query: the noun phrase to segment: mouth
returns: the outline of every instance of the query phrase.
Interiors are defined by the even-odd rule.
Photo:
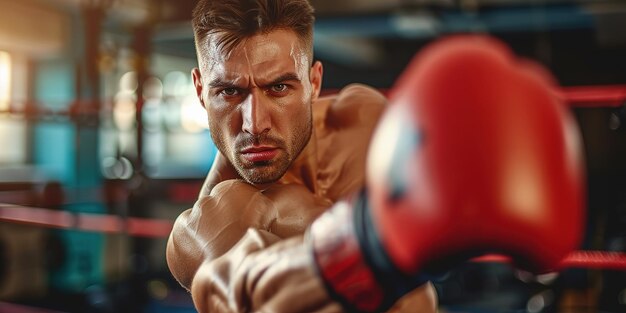
[[[240,151],[240,153],[244,159],[248,161],[253,163],[260,162],[267,162],[273,159],[278,154],[279,150],[277,147],[271,146],[253,146],[244,149]]]

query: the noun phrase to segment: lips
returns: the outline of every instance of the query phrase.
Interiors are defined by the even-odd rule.
[[[266,162],[271,160],[278,154],[279,150],[278,148],[270,146],[255,146],[251,147],[241,150],[241,154],[243,158],[250,162]]]

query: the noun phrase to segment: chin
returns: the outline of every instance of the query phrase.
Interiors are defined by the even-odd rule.
[[[287,170],[281,171],[271,167],[269,168],[261,169],[257,168],[249,171],[244,175],[240,175],[248,182],[252,184],[258,185],[265,184],[269,184],[277,182],[284,174]]]
[[[242,178],[247,182],[251,184],[258,185],[269,184],[277,182],[287,171],[289,166],[285,164],[290,164],[290,162],[285,162],[285,160],[277,160],[270,163],[259,163],[249,166],[242,166],[236,169]]]
[[[251,175],[253,176],[247,177],[245,178],[247,182],[252,183],[250,184],[258,185],[269,184],[274,183],[278,181],[282,175],[276,178],[274,177],[259,177],[255,175]]]

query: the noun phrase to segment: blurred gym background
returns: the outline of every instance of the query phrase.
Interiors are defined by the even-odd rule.
[[[190,17],[195,0],[0,0],[0,221],[0,312],[194,312],[190,297],[172,278],[165,263],[165,242],[175,216],[193,204],[216,151],[206,127],[206,116],[194,94],[189,73],[196,63]],[[626,1],[572,0],[312,0],[318,14],[315,29],[315,55],[325,63],[324,92],[331,92],[351,82],[362,82],[386,91],[414,54],[427,43],[443,35],[468,32],[489,33],[509,44],[518,54],[542,63],[555,74],[581,127],[584,139],[588,174],[588,224],[582,249],[626,251]],[[611,270],[570,269],[558,274],[537,277],[514,270],[504,263],[469,262],[437,283],[442,312],[626,312],[626,272]]]

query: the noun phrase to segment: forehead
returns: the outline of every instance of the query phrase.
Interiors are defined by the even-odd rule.
[[[301,41],[293,31],[287,30],[275,30],[268,33],[254,35],[243,40],[238,44],[228,53],[218,47],[215,40],[207,40],[208,50],[205,54],[208,68],[208,74],[211,76],[222,76],[241,75],[250,71],[292,71],[299,72],[300,68],[305,68],[309,60]]]

